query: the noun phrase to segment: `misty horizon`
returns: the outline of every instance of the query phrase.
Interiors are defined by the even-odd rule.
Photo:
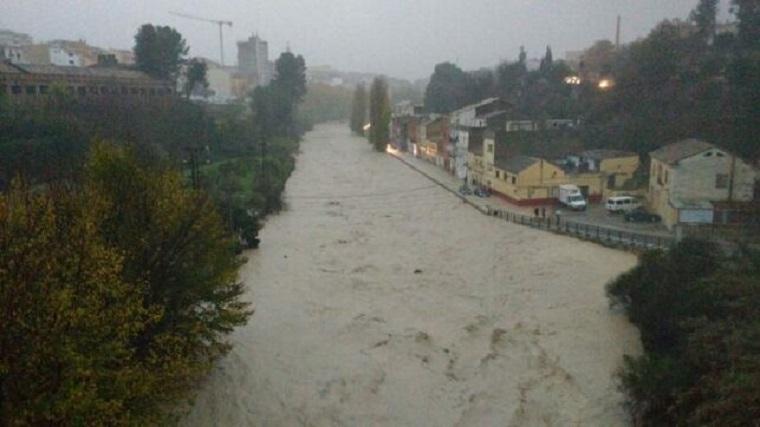
[[[668,19],[687,19],[698,0],[644,0],[633,2],[622,0],[568,0],[559,5],[554,2],[481,0],[472,4],[460,0],[418,1],[408,5],[399,0],[391,0],[380,4],[367,0],[336,0],[308,5],[294,0],[285,0],[272,4],[252,4],[239,0],[228,1],[220,5],[208,1],[192,5],[174,0],[161,1],[161,6],[142,0],[114,6],[104,1],[67,1],[66,8],[51,0],[35,1],[11,0],[0,19],[0,29],[29,34],[37,42],[56,40],[84,40],[89,44],[101,48],[131,50],[134,44],[134,36],[143,24],[169,26],[181,33],[190,47],[189,56],[220,61],[218,24],[171,14],[177,12],[210,20],[232,21],[233,26],[222,25],[226,66],[237,63],[237,42],[256,34],[269,43],[269,59],[273,60],[289,48],[293,53],[304,57],[308,67],[329,66],[339,71],[379,74],[411,81],[428,78],[438,63],[450,62],[467,71],[493,67],[502,62],[517,60],[521,46],[525,47],[529,59],[541,58],[549,45],[556,59],[564,59],[566,52],[586,49],[599,40],[616,41],[618,15],[621,22],[619,31],[620,43],[626,44],[646,36],[659,22]],[[718,21],[723,22],[729,18],[727,0],[721,0]]]

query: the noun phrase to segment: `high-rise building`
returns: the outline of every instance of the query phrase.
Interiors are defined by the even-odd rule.
[[[271,67],[268,55],[268,42],[253,34],[248,40],[242,41],[238,41],[238,68],[241,73],[254,76],[258,84],[263,85],[268,84],[272,77]]]

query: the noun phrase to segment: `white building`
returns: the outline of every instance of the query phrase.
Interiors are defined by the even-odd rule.
[[[458,178],[466,179],[468,172],[468,156],[470,131],[475,128],[482,129],[486,128],[486,122],[481,115],[505,108],[504,101],[498,98],[487,98],[475,104],[469,105],[455,111],[450,114],[450,137],[449,152],[451,160],[450,167],[450,172],[454,173]]]
[[[80,67],[84,65],[81,57],[74,52],[62,46],[54,45],[48,46],[48,51],[50,64],[60,66],[76,66]]]
[[[33,40],[32,37],[26,34],[13,32],[8,30],[0,30],[0,61],[5,60],[10,60],[10,62],[17,64],[24,64],[29,63],[24,50],[25,47],[33,44]]]

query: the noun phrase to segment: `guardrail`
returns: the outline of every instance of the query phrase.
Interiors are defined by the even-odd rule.
[[[631,249],[668,249],[676,243],[676,238],[672,237],[634,232],[577,222],[557,216],[546,218],[525,215],[505,210],[487,207],[483,210],[486,215],[497,217],[513,223],[577,237],[584,240],[588,240],[609,246],[621,247]]]

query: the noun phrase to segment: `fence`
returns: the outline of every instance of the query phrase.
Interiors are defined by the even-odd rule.
[[[494,216],[513,223],[572,236],[606,245],[637,249],[667,249],[676,243],[675,237],[638,233],[572,221],[556,216],[552,218],[546,218],[531,216],[493,208],[487,207],[485,213],[490,216]]]

